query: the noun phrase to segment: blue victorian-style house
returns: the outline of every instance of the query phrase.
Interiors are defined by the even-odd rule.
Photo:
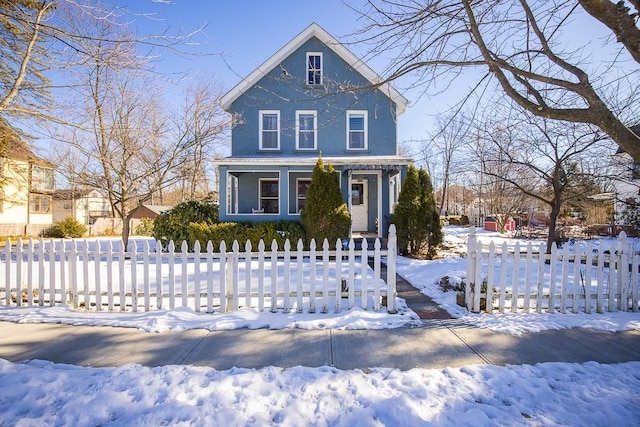
[[[221,100],[222,109],[238,118],[232,130],[231,155],[215,162],[219,173],[220,221],[299,220],[311,179],[312,171],[320,155],[326,165],[331,163],[338,174],[342,193],[352,217],[352,236],[386,236],[390,216],[393,212],[407,167],[413,160],[398,154],[397,135],[397,117],[405,111],[408,101],[364,63],[317,24],[313,23],[227,93]]]

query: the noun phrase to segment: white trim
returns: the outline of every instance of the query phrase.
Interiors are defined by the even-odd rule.
[[[260,214],[269,215],[280,215],[281,209],[281,178],[279,172],[277,178],[258,178],[258,209],[263,209],[261,206],[261,200],[263,199],[262,194],[262,185],[261,185],[263,181],[277,181],[278,193],[276,199],[278,203],[278,211],[274,213],[274,212],[263,212]],[[274,198],[268,198],[271,200]]]
[[[258,137],[259,143],[259,150],[268,151],[276,151],[280,150],[280,133],[281,127],[280,110],[259,110],[259,133]],[[263,147],[263,117],[266,115],[272,115],[275,114],[277,118],[276,141],[276,148],[270,147],[267,148]]]
[[[296,132],[296,150],[300,150],[302,151],[307,150],[311,151],[319,149],[318,148],[317,142],[318,138],[317,113],[318,111],[312,110],[296,110],[295,118],[296,122],[295,126]],[[312,148],[304,147],[300,147],[299,141],[300,129],[300,122],[299,120],[301,115],[313,115],[313,128],[314,139]]]
[[[388,83],[382,83],[383,79],[361,60],[340,43],[317,23],[313,23],[304,30],[262,64],[221,98],[220,104],[225,111],[229,111],[232,103],[241,95],[255,84],[307,41],[313,37],[317,38],[349,64],[354,70],[362,75],[373,85],[380,84],[379,89],[392,100],[396,103],[396,114],[400,115],[406,110],[408,103],[407,99]]]
[[[305,83],[308,85],[316,86],[324,84],[323,83],[324,74],[323,70],[324,66],[323,52],[306,52],[305,73]],[[309,66],[309,56],[320,56],[320,83],[309,83],[309,72],[316,69],[311,69]]]
[[[279,157],[275,158],[245,157],[229,157],[215,160],[214,163],[219,166],[236,166],[240,165],[247,166],[255,166],[259,165],[268,166],[280,166],[285,163],[288,166],[302,166],[315,165],[318,159],[317,155],[312,157],[289,157],[285,158]],[[402,166],[407,166],[415,162],[412,158],[400,156],[365,156],[335,157],[323,156],[323,160],[325,164],[331,163],[333,166],[356,165],[372,165],[391,166],[395,165]]]
[[[368,150],[368,112],[365,110],[346,110],[346,149],[350,151],[361,151]],[[350,133],[349,120],[351,115],[364,115],[364,147],[354,148],[350,147]]]

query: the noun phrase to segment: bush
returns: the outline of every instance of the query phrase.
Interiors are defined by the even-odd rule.
[[[135,234],[141,236],[153,236],[154,228],[154,220],[153,220],[149,218],[142,218],[140,223],[139,223],[135,229]]]
[[[87,228],[73,217],[69,216],[64,219],[64,220],[54,223],[51,228],[49,232],[49,236],[55,238],[80,238],[87,232]]]
[[[181,203],[177,205],[169,211],[164,212],[156,217],[153,223],[153,237],[164,245],[171,241],[178,244],[185,240],[189,240],[188,227],[189,223],[208,223],[213,224],[218,222],[218,217],[219,209],[218,204],[208,200],[202,201],[189,201]]]
[[[416,257],[424,255],[431,260],[436,254],[436,248],[443,242],[443,235],[439,215],[436,209],[431,180],[427,173],[423,169],[417,170],[414,165],[410,165],[407,172],[407,176],[401,190],[396,208],[391,221],[396,225],[398,244],[398,250],[400,254]]]
[[[317,245],[322,245],[323,240],[327,238],[332,248],[338,239],[345,239],[350,235],[351,219],[347,205],[342,198],[338,178],[332,165],[328,164],[326,172],[322,158],[319,158],[314,168],[304,207],[301,212],[300,219],[306,235],[307,243],[314,239]]]
[[[200,241],[201,250],[205,250],[207,245],[210,240],[215,251],[219,250],[220,242],[225,241],[227,251],[231,250],[233,241],[237,240],[240,246],[240,250],[243,251],[247,240],[251,241],[252,249],[256,250],[261,239],[264,241],[266,250],[270,250],[273,239],[278,243],[278,248],[282,249],[286,240],[290,241],[292,249],[296,249],[297,241],[304,238],[304,231],[299,223],[294,221],[278,221],[274,222],[248,222],[240,223],[234,222],[214,223],[208,222],[190,223],[187,228],[189,248],[193,248],[195,241]]]

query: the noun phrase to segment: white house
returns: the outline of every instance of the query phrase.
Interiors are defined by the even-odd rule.
[[[56,191],[53,197],[53,217],[54,221],[61,221],[68,217],[74,217],[77,221],[86,226],[94,225],[99,218],[113,217],[112,212],[108,198],[104,196],[101,192],[95,189],[65,189]]]
[[[614,194],[616,223],[621,224],[625,224],[624,213],[628,210],[630,206],[636,206],[640,205],[640,162],[634,159],[627,153],[620,148],[613,157]],[[629,128],[633,131],[640,137],[640,124]]]

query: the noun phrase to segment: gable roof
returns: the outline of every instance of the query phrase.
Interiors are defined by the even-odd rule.
[[[11,159],[24,161],[42,166],[54,168],[52,167],[56,166],[52,163],[35,155],[24,140],[19,135],[4,119],[0,118],[0,145],[2,149],[0,153],[0,157],[10,158]]]
[[[388,83],[382,83],[383,79],[360,59],[339,42],[325,30],[316,23],[313,23],[305,29],[228,92],[221,99],[220,104],[226,112],[236,99],[260,80],[291,54],[314,36],[332,50],[373,85],[380,84],[379,89],[392,100],[396,103],[396,109],[398,116],[405,111],[409,101]]]

